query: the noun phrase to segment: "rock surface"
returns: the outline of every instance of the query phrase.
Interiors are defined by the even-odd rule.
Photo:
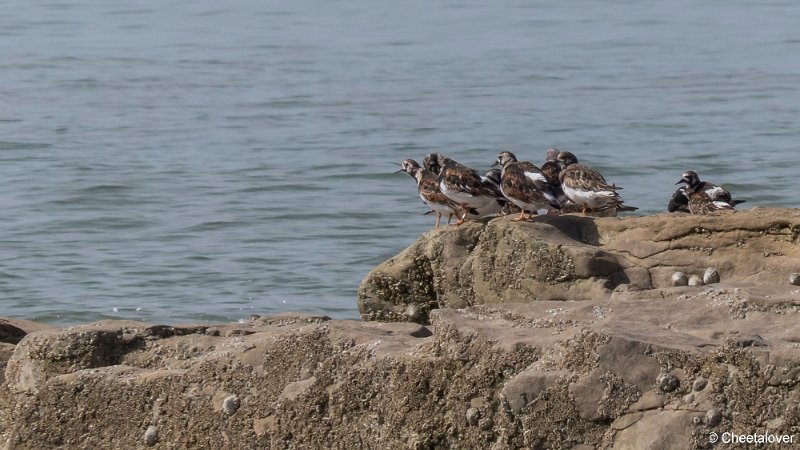
[[[388,291],[392,297],[361,297],[392,322],[334,320],[299,314],[252,318],[244,324],[170,326],[109,320],[61,330],[7,320],[14,328],[3,329],[5,377],[0,388],[0,449],[74,448],[369,448],[608,449],[710,448],[710,432],[793,434],[800,438],[800,291],[785,281],[789,273],[798,271],[798,211],[764,209],[705,218],[686,216],[620,219],[544,218],[543,223],[509,223],[504,219],[431,233],[366,279],[362,292]],[[702,274],[707,266],[719,269],[722,283],[698,287],[672,286],[672,273]]]
[[[426,322],[428,313],[437,308],[461,308],[472,305],[545,300],[573,300],[609,298],[615,289],[648,290],[672,286],[675,271],[702,279],[707,267],[715,268],[720,279],[730,284],[763,286],[786,285],[786,278],[800,267],[800,209],[755,208],[747,211],[724,212],[706,216],[675,214],[619,218],[594,218],[577,215],[541,216],[530,222],[514,222],[508,217],[431,230],[402,252],[370,271],[358,290],[359,309],[364,320]]]
[[[1,422],[6,448],[214,448],[570,448],[581,443],[592,448],[706,448],[710,431],[791,433],[800,421],[800,328],[797,295],[766,296],[717,284],[713,289],[670,288],[654,300],[630,293],[595,302],[543,300],[529,304],[483,305],[462,310],[440,309],[431,312],[429,325],[348,321],[298,315],[254,318],[247,324],[215,326],[163,326],[121,321],[102,322],[66,329],[31,333],[18,344],[6,367],[6,382],[0,394],[6,409]]]

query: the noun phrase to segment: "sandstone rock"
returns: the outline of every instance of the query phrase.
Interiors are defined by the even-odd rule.
[[[661,373],[656,379],[656,385],[658,389],[662,392],[672,392],[676,390],[679,385],[679,381],[677,377],[671,374],[667,373]]]
[[[685,449],[692,448],[692,435],[690,431],[692,424],[692,413],[685,411],[666,411],[656,412],[652,411],[644,414],[642,418],[630,426],[615,435],[612,449],[619,450],[650,450],[673,449]]]
[[[721,412],[717,409],[712,409],[706,412],[705,418],[705,422],[708,427],[714,427],[718,425],[722,417]]]
[[[697,275],[692,275],[689,277],[688,284],[690,286],[703,286],[704,284],[703,278]]]
[[[561,370],[553,371],[527,370],[516,376],[505,385],[501,391],[501,395],[506,401],[508,406],[513,412],[517,413],[524,407],[535,400],[547,390],[556,386],[559,380],[565,378],[571,372]]]
[[[398,255],[375,268],[363,281],[358,292],[359,309],[363,319],[426,322],[430,311],[437,308],[461,308],[469,305],[552,300],[609,298],[617,286],[628,285],[633,291],[672,287],[674,272],[701,273],[712,266],[728,284],[767,286],[786,282],[781,275],[795,271],[800,252],[800,211],[795,209],[755,208],[730,214],[702,216],[665,214],[644,217],[596,218],[577,215],[543,216],[530,223],[513,222],[507,217],[432,230]],[[409,304],[418,305],[412,318],[405,306]]]
[[[688,285],[688,278],[685,273],[681,272],[674,272],[671,278],[673,287],[674,286],[684,286]]]
[[[145,443],[149,446],[153,446],[157,443],[159,439],[158,428],[154,426],[149,426],[146,431],[144,435],[144,439]]]
[[[720,296],[698,295],[687,302],[682,291],[670,289],[629,293],[591,302],[546,301],[432,311],[427,334],[416,324],[294,319],[256,320],[246,324],[168,327],[130,322],[107,322],[28,335],[16,347],[9,366],[0,425],[11,448],[88,447],[137,447],[142,445],[142,425],[158,423],[158,445],[178,448],[297,447],[359,448],[365,442],[390,448],[418,446],[471,448],[568,447],[584,443],[599,448],[657,448],[661,445],[682,445],[693,438],[694,419],[711,409],[730,412],[730,429],[742,429],[767,421],[778,432],[788,432],[796,420],[800,359],[795,330],[799,312],[794,297],[741,291],[755,306],[740,319]],[[663,372],[692,380],[708,379],[715,389],[704,389],[690,406],[682,403],[683,389],[659,394],[654,381]],[[735,338],[757,334],[763,339],[763,346],[742,346]],[[114,434],[88,433],[91,429],[115,429]],[[607,310],[601,317],[595,313],[596,306]],[[236,410],[224,406],[238,399]]]
[[[708,381],[704,378],[700,377],[700,378],[695,379],[693,383],[693,390],[696,391],[702,391],[706,386]]]
[[[712,284],[720,282],[720,276],[718,270],[712,267],[708,267],[705,271],[702,279],[704,284]]]

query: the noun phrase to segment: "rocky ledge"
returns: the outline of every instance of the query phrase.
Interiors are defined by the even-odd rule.
[[[407,250],[370,273],[359,292],[363,316],[396,322],[334,320],[297,314],[253,318],[245,324],[169,326],[111,320],[61,330],[21,321],[0,320],[4,377],[0,390],[0,431],[4,448],[492,448],[621,449],[710,448],[711,432],[787,436],[800,443],[800,288],[788,282],[789,273],[798,271],[800,213],[796,210],[761,209],[710,217],[672,216],[625,218],[544,217],[532,223],[513,223],[505,219],[429,232]],[[672,286],[671,273],[702,274],[707,267],[716,267],[722,282],[701,286]],[[721,441],[712,448],[741,448]]]
[[[475,305],[546,300],[600,300],[621,292],[651,290],[671,287],[674,272],[702,276],[707,268],[715,268],[723,282],[740,286],[788,288],[790,274],[800,272],[800,209],[758,208],[746,211],[728,212],[704,216],[673,214],[619,218],[595,218],[578,215],[540,216],[532,222],[513,222],[511,216],[431,230],[402,252],[372,270],[361,284],[358,294],[359,309],[363,320],[427,322],[429,312],[438,308],[462,308]],[[651,294],[661,296],[661,290]]]

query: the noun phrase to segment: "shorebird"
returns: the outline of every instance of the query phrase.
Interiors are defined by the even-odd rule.
[[[418,193],[423,202],[429,207],[436,216],[436,220],[434,228],[438,228],[443,214],[448,214],[447,224],[449,225],[454,214],[461,214],[460,206],[442,194],[439,188],[438,176],[420,166],[414,159],[406,159],[401,164],[401,169],[396,172],[405,172],[417,181]]]
[[[707,214],[712,211],[719,210],[734,209],[734,206],[745,201],[732,199],[730,192],[725,189],[710,182],[701,181],[697,173],[693,171],[687,171],[682,174],[682,178],[676,184],[686,184],[675,191],[668,205],[668,211],[687,211],[693,214]]]
[[[478,218],[488,215],[500,213],[502,206],[503,196],[499,189],[490,179],[483,177],[476,171],[442,154],[432,153],[425,157],[423,163],[426,169],[438,175],[440,190],[444,195],[458,204],[464,212],[455,224],[459,225],[463,223],[469,213],[474,210]]]
[[[521,209],[520,216],[513,221],[525,220],[524,216],[527,211],[529,220],[540,209],[551,208],[557,210],[561,210],[561,204],[556,186],[552,185],[546,174],[533,164],[529,162],[520,162],[512,152],[504,151],[498,155],[496,164],[502,168],[500,185],[502,194],[509,200]]]
[[[588,211],[594,212],[614,208],[620,211],[632,211],[639,208],[623,205],[623,201],[616,191],[623,189],[613,184],[608,184],[604,177],[597,171],[588,166],[579,164],[577,158],[573,153],[566,151],[559,151],[557,159],[562,166],[560,176],[561,186],[566,196],[574,203],[579,206],[584,214]]]

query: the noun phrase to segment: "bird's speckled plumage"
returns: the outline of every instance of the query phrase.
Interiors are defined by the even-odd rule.
[[[436,215],[435,229],[439,227],[442,214],[448,214],[448,225],[454,214],[458,215],[463,213],[459,205],[442,194],[439,188],[438,176],[423,168],[414,159],[406,159],[401,164],[401,170],[413,177],[417,182],[419,196],[424,203],[429,206]]]
[[[500,185],[503,195],[522,210],[520,217],[516,220],[522,220],[525,212],[529,212],[530,217],[538,210],[548,208],[559,210],[561,206],[557,190],[551,183],[546,174],[532,163],[518,161],[514,154],[504,150],[498,155],[497,162],[502,168]]]
[[[574,203],[582,208],[584,213],[588,210],[597,211],[613,208],[620,210],[633,210],[637,208],[621,204],[624,202],[616,191],[623,189],[613,184],[609,184],[599,172],[586,165],[579,164],[576,156],[570,152],[560,151],[557,158],[562,167],[560,175],[561,186],[566,196]]]
[[[686,186],[679,187],[673,194],[668,204],[668,212],[674,212],[678,211],[685,212],[690,212],[693,214],[706,214],[711,211],[718,210],[732,209],[737,205],[745,201],[741,200],[732,199],[730,192],[725,189],[710,182],[705,181],[701,181],[698,175],[695,171],[687,171],[682,174],[682,178],[675,184],[685,184]],[[703,193],[708,199],[697,194]],[[694,203],[694,208],[695,212],[692,211],[692,203]],[[707,204],[710,200],[711,204]]]
[[[475,215],[482,217],[488,215],[499,213],[502,207],[501,203],[504,198],[498,187],[489,179],[481,176],[478,172],[442,154],[432,153],[425,157],[423,163],[426,169],[438,175],[441,192],[446,196],[461,206],[465,212],[460,218],[458,224],[462,223],[467,216],[466,213],[473,210],[477,212]]]
[[[672,212],[677,211],[687,211],[693,214],[706,214],[718,210],[727,210],[734,209],[734,206],[744,201],[731,199],[731,193],[721,187],[709,182],[701,181],[697,173],[693,171],[687,171],[682,174],[682,178],[675,184],[685,184],[686,186],[677,189],[670,200],[668,207],[668,211]]]

